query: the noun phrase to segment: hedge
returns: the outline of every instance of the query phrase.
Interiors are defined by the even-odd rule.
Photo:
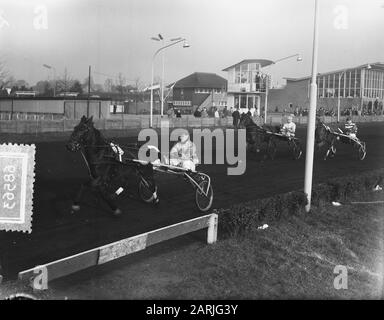
[[[302,191],[293,191],[263,199],[259,199],[235,205],[227,209],[217,209],[216,212],[219,216],[219,234],[231,237],[240,237],[254,231],[265,222],[270,223],[291,215],[298,215],[304,213],[304,208],[307,203],[307,195]],[[325,182],[313,186],[312,191],[311,203],[312,207],[317,207],[332,201],[345,201],[350,197],[358,194],[361,195],[372,190],[378,184],[382,184],[384,173],[384,169],[381,169],[357,175],[352,175],[331,179]]]

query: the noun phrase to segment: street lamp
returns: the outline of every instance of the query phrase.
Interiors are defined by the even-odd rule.
[[[163,51],[162,56],[162,64],[161,91],[161,117],[163,117],[164,111],[164,81],[165,63],[165,55]],[[151,37],[151,40],[157,41],[161,41],[162,42],[162,46],[164,46],[164,41],[165,41],[164,37],[160,34],[159,33],[157,37]],[[173,38],[169,40],[172,42],[177,41],[183,39],[180,37],[176,37],[178,38]],[[185,44],[184,47],[186,47]]]
[[[267,117],[268,97],[269,87],[269,79],[270,79],[269,75],[267,75],[266,82],[267,82],[266,85],[265,99],[264,118],[264,122],[266,125]],[[296,61],[302,61],[302,58],[300,54],[295,54],[273,61],[272,65],[273,64],[275,64],[284,60],[291,59],[289,58],[297,57]]]
[[[187,48],[191,46],[187,43],[185,38],[177,38],[175,39],[171,39],[172,42],[170,44],[163,46],[157,50],[153,56],[152,61],[152,68],[151,83],[151,87],[150,116],[150,127],[152,127],[153,123],[153,91],[154,71],[154,60],[158,53],[164,50],[181,42],[185,42],[183,44],[183,48]],[[163,81],[162,79],[162,84],[161,93],[162,97],[161,98],[161,115],[163,115]],[[163,64],[163,71],[164,69],[164,62]]]
[[[52,69],[54,74],[54,98],[56,94],[56,71],[55,67],[45,64],[43,64],[43,68],[44,67],[48,69]]]
[[[278,62],[282,62],[281,61],[289,59],[294,57],[298,57],[297,58],[296,60],[298,61],[302,61],[302,58],[300,54],[293,54],[295,55],[291,55],[277,60],[272,63],[275,64]]]

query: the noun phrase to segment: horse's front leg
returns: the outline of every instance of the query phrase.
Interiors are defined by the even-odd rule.
[[[328,147],[325,155],[324,160],[328,160],[326,159],[330,156],[331,157],[333,157],[335,152],[334,151],[334,141],[332,140],[328,145]]]
[[[80,210],[80,203],[84,190],[86,186],[86,184],[84,183],[82,184],[81,184],[80,188],[76,195],[72,205],[71,208],[71,214],[73,214],[78,211]]]
[[[116,203],[115,203],[111,194],[110,194],[105,186],[101,184],[100,184],[96,186],[98,193],[101,197],[107,204],[113,212],[113,215],[118,216],[122,214],[122,213],[121,209],[117,207]]]

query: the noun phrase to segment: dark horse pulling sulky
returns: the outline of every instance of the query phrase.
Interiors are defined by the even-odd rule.
[[[315,145],[317,150],[319,150],[324,146],[326,146],[326,151],[324,158],[325,161],[328,157],[334,157],[334,156],[336,152],[335,143],[337,139],[330,127],[326,125],[318,119],[315,131]]]
[[[297,160],[302,156],[302,150],[300,142],[298,138],[286,136],[285,134],[280,133],[280,126],[265,126],[261,127],[256,124],[248,114],[243,113],[241,117],[240,124],[240,128],[246,128],[246,132],[247,148],[256,148],[257,153],[264,144],[266,147],[266,154],[264,158],[268,155],[272,161],[274,158],[276,153],[277,147],[276,141],[280,141],[287,142],[290,150],[294,159]]]
[[[266,148],[266,153],[273,161],[276,150],[276,144],[271,134],[268,134],[268,131],[256,124],[248,114],[244,113],[241,116],[240,121],[239,128],[246,128],[246,133],[247,149],[252,150],[256,150],[258,153],[264,144]]]
[[[325,154],[324,159],[325,160],[329,157],[334,157],[336,153],[336,142],[339,141],[345,144],[351,145],[357,150],[358,156],[360,160],[364,160],[366,156],[366,146],[364,142],[355,137],[355,138],[351,137],[347,135],[339,128],[339,132],[333,130],[318,119],[316,128],[315,133],[315,144],[318,151],[321,147],[325,145],[327,150]]]
[[[123,152],[119,146],[110,143],[102,136],[101,132],[94,127],[93,118],[87,118],[83,116],[78,124],[74,129],[66,146],[70,152],[80,151],[88,169],[89,173],[89,179],[86,183],[82,184],[72,206],[72,212],[80,210],[80,202],[84,191],[86,187],[90,188],[94,194],[99,195],[107,204],[116,216],[122,213],[121,209],[117,207],[114,198],[123,191],[134,175],[138,178],[139,192],[140,198],[146,202],[158,203],[157,190],[153,174],[153,167],[151,163],[146,164],[135,161],[130,158],[123,160],[121,156]]]

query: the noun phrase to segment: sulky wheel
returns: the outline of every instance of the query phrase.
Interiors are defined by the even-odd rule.
[[[359,158],[360,160],[364,160],[366,156],[366,147],[365,142],[361,142],[360,146],[359,144],[358,152]]]
[[[205,212],[209,210],[211,208],[213,200],[213,191],[212,184],[210,184],[209,188],[206,195],[198,188],[196,188],[195,195],[195,201],[196,205],[201,212]],[[202,180],[199,184],[200,188],[204,190],[206,190],[208,184],[208,180]]]
[[[335,155],[337,150],[335,146],[333,144],[331,147],[332,156],[334,156]]]
[[[296,160],[300,159],[301,155],[302,155],[302,151],[301,146],[299,142],[294,142],[296,141],[292,140],[290,141],[290,145],[294,159]]]
[[[139,195],[141,199],[142,200],[147,203],[153,203],[157,204],[159,201],[159,199],[157,195],[157,186],[154,186],[154,190],[155,190],[153,193],[153,186],[149,185],[151,184],[149,183],[143,179],[141,179],[139,183],[138,190]]]

